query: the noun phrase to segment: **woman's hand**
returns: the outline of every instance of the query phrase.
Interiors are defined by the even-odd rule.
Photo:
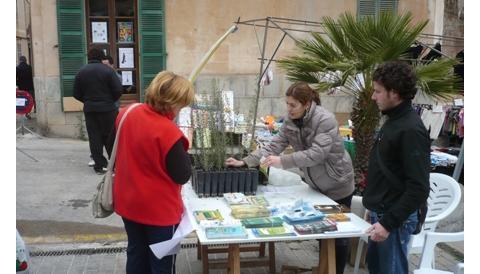
[[[277,168],[281,168],[282,166],[281,162],[281,158],[278,156],[269,156],[260,164],[268,166],[272,166]]]
[[[237,159],[231,157],[225,160],[225,164],[226,166],[241,167],[245,165],[245,162],[240,160],[235,160]]]

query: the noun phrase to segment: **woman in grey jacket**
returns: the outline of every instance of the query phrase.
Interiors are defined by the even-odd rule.
[[[265,157],[263,164],[269,166],[281,167],[285,169],[296,167],[300,168],[304,174],[304,179],[311,188],[326,195],[340,204],[344,204],[350,207],[354,188],[353,171],[352,162],[349,155],[344,148],[343,139],[340,135],[337,123],[333,114],[320,106],[320,100],[318,94],[304,82],[297,82],[289,87],[286,93],[286,99],[288,115],[279,131],[267,145],[254,151],[249,155],[241,160],[229,158],[225,161],[225,165],[238,167],[246,165],[250,167],[259,165],[261,157]],[[337,274],[342,273],[346,263],[348,239],[336,239],[336,262]],[[291,145],[295,152],[287,155],[280,155],[288,145]]]

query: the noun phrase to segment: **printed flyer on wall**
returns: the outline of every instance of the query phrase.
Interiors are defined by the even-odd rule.
[[[118,42],[121,43],[129,43],[133,42],[133,22],[117,22],[118,28]]]
[[[92,22],[92,42],[95,43],[106,43],[108,42],[107,23],[108,22]]]
[[[133,68],[134,66],[134,57],[133,48],[119,48],[119,56],[118,54],[119,62],[119,67],[122,68]]]

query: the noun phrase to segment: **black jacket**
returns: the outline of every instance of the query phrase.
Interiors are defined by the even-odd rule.
[[[20,90],[31,91],[35,90],[34,89],[33,82],[32,67],[24,62],[21,62],[16,68],[16,84]]]
[[[382,226],[389,231],[400,227],[410,214],[414,213],[429,196],[430,148],[430,140],[426,129],[421,119],[411,106],[411,100],[406,100],[396,107],[386,112],[388,119],[380,130],[370,154],[368,170],[367,185],[364,193],[363,204],[367,209],[383,214],[379,221]],[[378,160],[377,149],[384,164],[398,179],[399,184],[388,180],[378,164]]]
[[[115,103],[120,97],[122,93],[122,86],[115,71],[108,66],[96,60],[90,60],[88,64],[82,67],[75,77],[73,97],[78,100],[84,103],[83,112],[105,112],[117,109]]]

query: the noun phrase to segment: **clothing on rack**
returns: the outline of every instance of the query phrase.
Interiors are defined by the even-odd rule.
[[[421,113],[421,118],[430,135],[430,139],[437,139],[441,131],[446,114],[445,112],[433,112],[432,110],[426,109]]]
[[[431,49],[428,54],[424,57],[421,59],[429,63],[433,60],[440,58],[442,56],[441,54],[437,52],[437,51],[442,52],[441,51],[441,44],[438,42],[437,42],[434,47],[434,50]],[[436,51],[435,50],[438,50]]]
[[[464,114],[463,107],[460,107],[455,106],[451,107],[447,107],[445,110],[446,116],[445,114],[445,119],[443,125],[443,133],[450,135],[459,136],[457,137],[463,138],[464,134]]]

